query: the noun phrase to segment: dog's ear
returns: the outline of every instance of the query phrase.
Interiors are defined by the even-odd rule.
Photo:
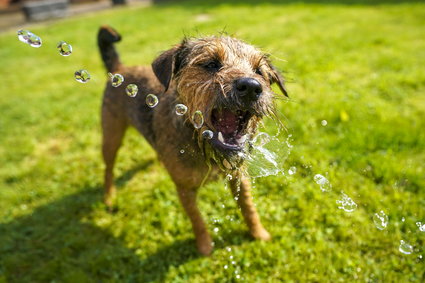
[[[172,77],[177,73],[180,68],[181,62],[180,54],[181,54],[183,49],[182,45],[178,45],[166,51],[165,51],[156,58],[151,65],[154,73],[158,79],[165,88],[164,92],[168,90]]]
[[[276,67],[274,67],[269,61],[269,65],[272,72],[271,73],[271,81],[272,83],[276,83],[283,94],[287,97],[289,97],[287,91],[285,87],[285,83],[284,79],[279,71]]]

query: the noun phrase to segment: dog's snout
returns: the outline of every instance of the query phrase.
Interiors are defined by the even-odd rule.
[[[235,82],[235,87],[237,94],[245,99],[252,100],[256,100],[259,98],[262,93],[262,87],[260,83],[255,79],[247,77],[242,78],[238,79]]]

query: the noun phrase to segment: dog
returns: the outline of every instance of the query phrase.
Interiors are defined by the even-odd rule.
[[[252,236],[256,239],[269,240],[271,236],[261,223],[250,193],[251,188],[249,177],[242,168],[251,148],[250,142],[256,133],[259,122],[266,116],[274,116],[275,112],[274,100],[277,96],[270,87],[275,82],[285,96],[287,93],[282,76],[271,63],[268,55],[250,45],[232,37],[224,35],[199,38],[184,38],[181,43],[160,54],[150,66],[128,66],[122,65],[114,44],[122,39],[119,33],[109,26],[102,26],[98,33],[98,45],[103,62],[108,72],[122,75],[126,80],[120,87],[114,87],[108,82],[104,92],[101,115],[103,136],[102,150],[105,167],[104,183],[105,189],[104,201],[108,208],[113,207],[116,192],[113,182],[113,168],[117,153],[127,127],[132,126],[136,128],[156,151],[159,159],[164,165],[176,186],[179,199],[192,224],[198,251],[204,255],[209,255],[213,248],[212,240],[196,203],[197,190],[205,183],[223,176],[231,176],[230,187]],[[127,96],[124,89],[126,84],[134,84],[138,86],[138,93],[136,97]],[[155,94],[160,102],[153,109],[145,103],[148,94]],[[177,115],[175,108],[178,103],[187,106],[187,112],[183,115]]]

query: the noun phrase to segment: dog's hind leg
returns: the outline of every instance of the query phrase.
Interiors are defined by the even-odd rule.
[[[258,214],[253,202],[251,194],[251,185],[249,179],[244,176],[238,175],[230,180],[230,185],[233,195],[241,209],[244,219],[250,231],[250,233],[255,239],[266,240],[270,240],[271,238],[270,234],[267,231],[262,225]]]
[[[102,129],[103,133],[102,146],[102,152],[105,165],[104,178],[104,186],[105,190],[104,195],[104,201],[108,208],[112,209],[114,202],[116,191],[114,184],[113,175],[113,170],[116,157],[118,150],[120,146],[126,130],[127,126],[126,120],[124,118],[115,116],[108,108],[104,105],[102,109]]]

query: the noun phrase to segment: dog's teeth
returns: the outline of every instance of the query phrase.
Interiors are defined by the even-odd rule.
[[[220,142],[225,143],[223,136],[221,132],[218,133],[218,138]]]
[[[237,140],[239,144],[241,144],[245,142],[247,138],[247,135],[244,135],[242,136]]]

